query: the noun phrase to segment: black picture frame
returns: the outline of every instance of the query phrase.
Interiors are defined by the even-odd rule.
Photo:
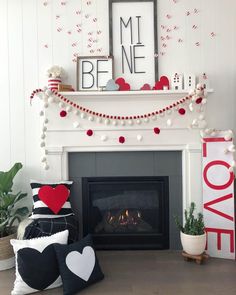
[[[112,24],[113,26],[112,11],[112,7],[113,3],[121,3],[128,2],[132,3],[139,2],[152,2],[153,4],[153,11],[154,31],[154,53],[157,54],[158,52],[158,39],[157,20],[157,0],[109,0],[109,55],[113,56],[113,31]],[[155,64],[154,66],[155,70],[155,81],[159,80],[158,79],[158,59],[156,56],[154,60]]]

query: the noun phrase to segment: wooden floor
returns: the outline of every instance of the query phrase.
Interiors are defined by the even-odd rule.
[[[198,265],[194,262],[185,262],[180,252],[166,251],[104,251],[98,253],[100,263],[105,275],[105,279],[98,283],[81,292],[80,295],[176,295],[214,295],[236,295],[236,261],[210,258],[204,265]],[[8,295],[13,287],[14,275],[14,269],[0,272],[0,295]],[[58,295],[63,294],[62,288],[41,292],[36,294],[51,295]]]

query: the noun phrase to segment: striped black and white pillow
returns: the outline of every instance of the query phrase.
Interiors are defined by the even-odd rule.
[[[39,181],[31,180],[30,184],[32,189],[33,201],[33,206],[32,215],[29,217],[33,219],[44,218],[55,218],[67,216],[74,214],[71,208],[70,197],[70,192],[71,186],[73,182],[71,181],[49,182],[43,182]]]

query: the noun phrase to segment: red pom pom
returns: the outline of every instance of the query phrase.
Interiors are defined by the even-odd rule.
[[[125,141],[125,137],[121,136],[119,138],[119,143],[123,144]]]
[[[197,98],[196,100],[196,104],[201,104],[202,100],[201,96],[200,98]]]
[[[87,134],[88,136],[92,136],[93,134],[93,132],[90,128],[88,131],[87,129]]]
[[[63,110],[60,112],[60,117],[66,117],[67,116],[67,112]]]
[[[178,111],[180,115],[185,115],[186,112],[184,108],[180,108]]]
[[[153,130],[155,134],[160,134],[160,129],[157,127],[156,126]]]

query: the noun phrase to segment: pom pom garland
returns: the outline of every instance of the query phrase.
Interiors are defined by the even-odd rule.
[[[124,142],[125,144],[125,137],[124,136],[120,136],[119,139],[119,143],[123,144]]]
[[[67,112],[64,110],[63,109],[60,113],[60,117],[64,118],[65,117],[67,116]]]
[[[180,108],[178,111],[180,115],[185,115],[186,112],[184,108]]]
[[[88,136],[92,136],[93,134],[93,132],[90,128],[89,131],[88,129],[86,133],[87,135]]]

